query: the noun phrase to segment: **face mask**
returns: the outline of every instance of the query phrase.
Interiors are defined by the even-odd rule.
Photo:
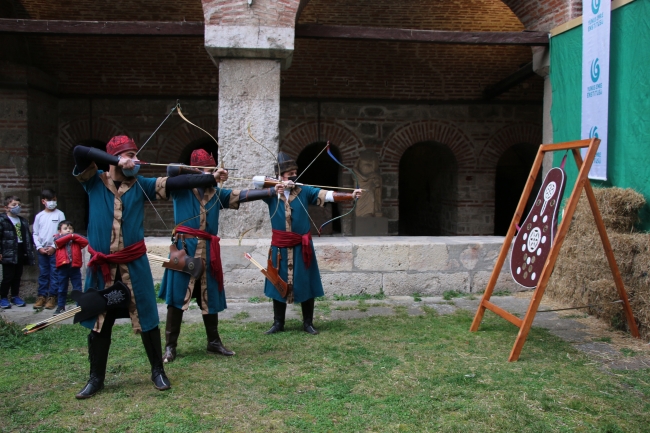
[[[133,169],[122,169],[123,174],[127,177],[135,177],[139,171],[140,167],[140,164],[136,164]]]
[[[46,201],[46,208],[49,210],[53,210],[57,208],[57,201]]]
[[[10,213],[12,213],[14,215],[19,215],[21,211],[21,206],[17,206],[15,207],[10,209]]]
[[[298,176],[289,176],[288,179],[290,181],[295,182]]]

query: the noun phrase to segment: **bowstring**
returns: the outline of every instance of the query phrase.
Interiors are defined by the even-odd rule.
[[[272,157],[276,162],[277,168],[276,175],[279,182],[281,182],[280,175],[279,170],[280,172],[280,167],[279,158],[273,154],[273,152],[260,142],[252,135],[251,128],[251,124],[249,123],[247,128],[249,137],[256,143],[266,150]],[[280,194],[278,194],[278,199],[276,203],[276,207],[273,213],[270,217],[271,221],[276,214],[278,210],[280,201]]]
[[[327,154],[340,166],[349,171],[352,175],[355,181],[356,189],[359,189],[359,185],[358,178],[353,170],[341,163],[331,152],[329,148],[329,140],[326,147],[327,151]],[[354,197],[354,203],[352,209],[346,213],[323,223],[318,230],[319,237],[323,228],[323,227],[332,222],[336,220],[344,217],[350,214],[355,210],[357,203],[358,199]]]

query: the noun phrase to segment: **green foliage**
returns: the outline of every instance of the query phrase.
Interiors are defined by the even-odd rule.
[[[155,432],[263,432],[274,431],[299,432],[509,432],[611,432],[646,431],[650,397],[649,370],[611,374],[551,333],[533,327],[519,362],[509,364],[506,360],[518,330],[494,315],[486,315],[478,333],[468,332],[473,312],[462,311],[449,315],[438,315],[429,307],[421,316],[409,316],[403,306],[399,315],[353,320],[322,320],[315,323],[321,334],[315,337],[304,333],[300,320],[288,320],[283,333],[264,335],[269,323],[225,321],[220,324],[220,333],[225,345],[238,353],[232,359],[206,354],[204,324],[184,323],[177,350],[179,357],[165,368],[174,388],[162,393],[153,388],[149,379],[149,366],[138,336],[133,335],[130,324],[114,326],[105,390],[89,400],[75,400],[73,396],[87,380],[88,364],[86,341],[88,330],[79,326],[55,326],[25,337],[18,329],[0,321],[0,342],[14,338],[20,343],[2,349],[0,395],[10,397],[0,399],[1,430],[38,432],[77,431]]]
[[[422,301],[421,294],[418,292],[414,292],[412,296],[413,296],[414,302],[420,302]]]
[[[333,294],[333,300],[338,301],[345,301],[354,300],[358,301],[375,300],[382,300],[386,299],[386,295],[384,293],[382,288],[379,293],[375,294],[362,293],[355,295],[345,295]]]
[[[6,349],[17,348],[21,345],[22,341],[21,341],[24,337],[20,327],[14,323],[8,322],[0,315],[0,348]]]
[[[449,290],[444,292],[443,293],[443,299],[448,301],[454,298],[464,297],[466,295],[465,293],[453,290]]]
[[[250,303],[259,303],[264,302],[258,297],[252,297],[248,299],[249,304]]]
[[[620,351],[627,357],[633,357],[637,355],[637,352],[634,350],[627,348],[621,348]]]
[[[241,311],[233,316],[233,319],[238,320],[242,320],[246,319],[250,317],[250,313],[246,311]]]

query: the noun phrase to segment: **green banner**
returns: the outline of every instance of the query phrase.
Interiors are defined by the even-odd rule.
[[[594,186],[632,188],[643,194],[648,202],[641,211],[639,229],[650,232],[650,0],[638,0],[612,11],[610,65],[608,160],[608,182],[591,181]],[[553,124],[553,138],[555,143],[580,139],[581,127],[582,28],[578,27],[551,38],[550,51],[550,77],[553,90],[551,116]],[[566,167],[568,180],[565,198],[570,195],[577,176],[577,169],[570,152]],[[560,164],[564,152],[556,152],[554,156],[554,167]]]

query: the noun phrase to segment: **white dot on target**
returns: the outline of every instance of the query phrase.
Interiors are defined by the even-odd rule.
[[[522,247],[522,251],[525,251],[526,247],[526,244],[523,244]]]
[[[537,255],[540,256],[542,252],[542,250],[540,247],[537,251]]]
[[[527,240],[528,234],[526,233],[524,233],[523,238],[524,241]]]
[[[521,267],[518,267],[516,273],[519,275],[521,272]]]
[[[537,279],[536,278],[536,273],[532,273],[531,278],[533,280]]]
[[[536,222],[538,218],[538,216],[536,215],[534,215],[533,220],[533,222]]]
[[[530,264],[531,260],[531,258],[529,257],[526,262],[526,264]]]
[[[541,239],[541,243],[544,244],[546,241],[546,236],[543,236]]]
[[[543,218],[543,223],[546,223],[548,218],[549,217],[545,215]]]

